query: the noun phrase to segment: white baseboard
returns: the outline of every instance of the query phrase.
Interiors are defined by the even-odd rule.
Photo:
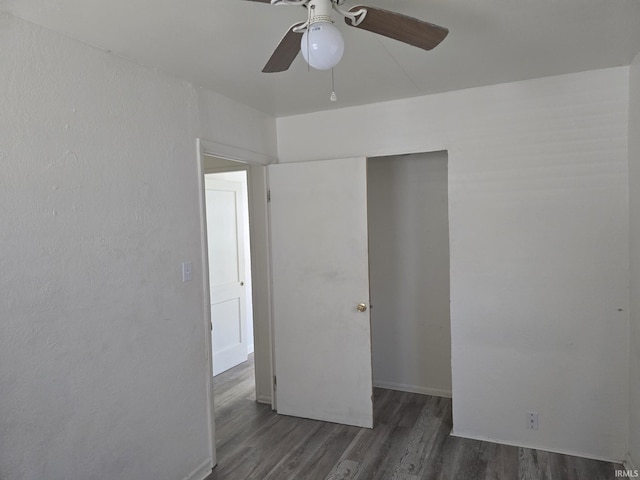
[[[271,405],[272,404],[272,400],[270,396],[262,395],[257,395],[256,398],[256,400],[258,403]]]
[[[208,477],[211,473],[213,468],[211,458],[209,458],[191,473],[188,476],[184,477],[184,480],[203,480]]]
[[[511,446],[538,450],[589,459],[617,463],[623,463],[621,459],[595,455],[582,452],[562,449],[551,448],[541,445],[507,441],[471,434],[466,434],[462,432],[456,432],[454,426],[454,431],[451,432],[451,436],[488,442]]]
[[[419,386],[374,380],[373,383],[374,387],[420,394],[442,397],[447,398],[452,398],[452,394],[451,390],[442,389]]]
[[[625,469],[635,471],[639,470],[638,468],[631,457],[630,453],[627,453],[626,457],[623,463]]]

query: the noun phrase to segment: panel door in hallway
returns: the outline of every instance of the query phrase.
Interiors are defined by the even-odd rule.
[[[244,278],[245,267],[244,248],[244,229],[242,219],[242,183],[213,178],[206,176],[205,183],[209,269],[212,327],[213,371],[214,376],[248,359],[248,339],[246,321],[246,292]]]

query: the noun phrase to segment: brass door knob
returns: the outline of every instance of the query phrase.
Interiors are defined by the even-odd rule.
[[[361,304],[358,304],[357,309],[359,312],[365,312],[367,309],[367,305],[363,303],[359,303]]]

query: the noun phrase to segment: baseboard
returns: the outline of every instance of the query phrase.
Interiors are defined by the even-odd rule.
[[[460,432],[452,431],[451,436],[499,444],[544,451],[589,459],[615,463],[624,463],[621,459],[612,458],[588,454],[583,452],[551,448],[541,445],[506,441],[487,437],[469,434],[465,434]]]
[[[441,397],[452,398],[452,392],[449,390],[434,388],[389,382],[380,381],[374,380],[373,383],[374,387],[407,392]]]
[[[183,479],[186,480],[203,480],[211,474],[213,467],[211,460],[211,457],[204,462],[190,474]]]
[[[262,395],[257,395],[256,398],[256,400],[258,403],[271,405],[272,403],[271,397],[270,396]]]
[[[623,463],[625,469],[634,471],[638,471],[639,470],[635,463],[633,461],[630,453],[627,453],[626,457]]]

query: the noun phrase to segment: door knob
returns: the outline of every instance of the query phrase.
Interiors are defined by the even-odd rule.
[[[240,284],[240,286],[244,286],[244,282],[241,281]]]
[[[358,304],[357,309],[359,312],[365,312],[367,309],[367,305],[363,303],[359,303],[361,304]]]

